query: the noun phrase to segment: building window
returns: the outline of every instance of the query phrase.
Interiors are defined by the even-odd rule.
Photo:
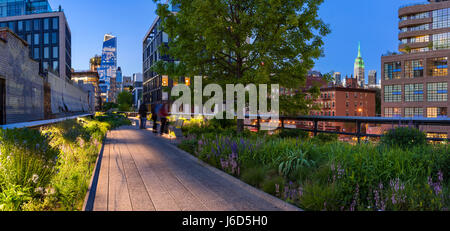
[[[44,47],[44,58],[47,59],[49,58],[49,47]]]
[[[448,74],[448,58],[446,57],[439,57],[441,58],[436,58],[428,59],[428,68],[429,76],[434,76],[432,77],[441,76],[447,76]]]
[[[385,117],[391,118],[394,117],[401,117],[402,115],[401,108],[385,108],[384,118]]]
[[[53,56],[52,57],[56,59],[58,58],[59,54],[58,49],[59,51],[58,47],[53,47]]]
[[[410,60],[405,62],[405,78],[412,78],[423,77],[424,71],[423,60]]]
[[[45,18],[44,21],[44,30],[49,30],[49,25],[50,21],[49,23],[49,18]]]
[[[430,107],[432,108],[427,108],[427,117],[429,118],[446,117],[447,117],[448,113],[447,112],[447,108],[443,107]]]
[[[57,34],[58,33],[54,32],[52,34],[52,44],[57,44]]]
[[[57,61],[53,61],[53,65],[52,68],[55,72],[59,73],[59,62]]]
[[[25,22],[25,28],[27,32],[31,31],[31,22],[32,21],[28,20],[26,21]]]
[[[423,102],[424,96],[423,98],[424,94],[423,84],[406,84],[405,87],[405,101],[408,102]]]
[[[427,100],[430,102],[446,102],[448,99],[448,83],[428,83],[427,86],[427,95],[428,93]]]
[[[407,118],[418,117],[422,117],[423,115],[423,108],[405,108],[405,117]]]
[[[448,134],[446,133],[427,133],[427,138],[434,139],[448,139]]]
[[[49,33],[44,33],[44,44],[47,45],[49,44]]]
[[[35,31],[39,31],[40,29],[40,19],[34,19],[33,22],[34,27],[33,25],[33,27]]]
[[[393,62],[391,63],[385,63],[384,72],[385,77],[384,75],[385,80],[398,79],[402,78],[401,77],[402,68],[401,66],[401,62]]]
[[[23,21],[18,21],[18,31],[21,32],[23,31]]]
[[[39,45],[40,41],[40,39],[39,34],[34,34],[34,45]]]
[[[428,35],[424,35],[426,36],[419,36],[410,38],[410,43],[418,43],[429,42],[430,36]]]
[[[402,100],[402,86],[400,85],[389,85],[384,87],[384,101],[387,102],[401,102]]]
[[[34,48],[33,58],[35,59],[39,59],[40,55],[39,52],[40,54],[39,49],[40,48]]]
[[[58,18],[52,18],[52,29],[54,30],[58,30],[59,26],[59,22]]]
[[[433,23],[432,25],[433,29],[447,28],[450,27],[450,21],[449,8],[445,8],[447,9],[441,9],[433,11]]]
[[[448,49],[450,46],[450,32],[446,32],[448,33],[437,34],[433,34],[433,39],[432,43],[434,51],[435,50]]]

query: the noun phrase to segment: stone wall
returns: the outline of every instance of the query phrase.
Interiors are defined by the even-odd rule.
[[[67,113],[72,112],[90,112],[89,99],[89,94],[81,89],[77,86],[72,83],[65,80],[51,73],[49,73],[45,81],[49,84],[51,91],[51,110],[53,114]]]
[[[8,30],[4,29],[0,29],[0,78],[5,79],[6,97],[4,110],[5,120],[0,122],[7,124],[30,121],[40,120],[44,119],[44,111],[43,98],[44,96],[43,77],[39,75],[39,63],[29,58],[29,53],[28,44],[24,41]]]
[[[0,124],[7,124],[23,122],[27,122],[52,118],[56,115],[79,112],[92,112],[93,106],[90,106],[90,94],[84,91],[78,86],[70,82],[65,79],[50,73],[45,76],[39,73],[39,63],[29,57],[29,49],[27,43],[9,30],[5,28],[0,28],[0,78],[5,80],[5,107],[0,109],[5,118]]]

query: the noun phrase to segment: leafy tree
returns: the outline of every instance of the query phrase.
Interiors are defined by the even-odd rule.
[[[323,42],[322,37],[327,35],[330,31],[328,26],[319,18],[317,12],[323,0],[177,0],[170,0],[171,5],[178,5],[180,10],[175,14],[170,12],[168,4],[159,3],[157,13],[161,17],[162,27],[171,39],[168,45],[161,48],[162,54],[167,54],[179,61],[179,65],[175,64],[155,64],[167,72],[174,72],[188,76],[202,75],[208,77],[206,81],[223,85],[228,84],[279,84],[290,88],[299,89],[304,86],[307,73],[314,65],[314,60],[323,55]],[[293,97],[287,100],[297,101],[294,106],[306,103],[304,97]],[[243,120],[238,120],[238,131],[243,131]]]
[[[119,111],[129,111],[132,104],[133,98],[132,100],[132,95],[130,92],[126,91],[121,91],[123,92],[119,93],[118,97]]]

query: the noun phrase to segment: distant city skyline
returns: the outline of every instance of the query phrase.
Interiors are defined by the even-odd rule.
[[[332,32],[324,40],[325,57],[318,59],[314,69],[324,73],[341,72],[342,77],[353,74],[354,68],[353,64],[358,52],[358,42],[361,42],[361,52],[366,65],[366,70],[375,70],[381,74],[381,55],[389,51],[398,51],[398,26],[398,8],[402,5],[412,3],[423,2],[423,0],[367,0],[362,3],[358,0],[352,0],[338,1],[326,0],[321,7],[319,13],[320,18],[331,27]],[[69,26],[72,32],[72,67],[76,70],[83,70],[89,68],[89,59],[96,54],[101,55],[103,35],[110,32],[119,38],[118,49],[118,66],[122,67],[123,73],[128,76],[142,72],[142,41],[148,29],[156,17],[156,5],[153,1],[145,0],[135,0],[126,4],[120,1],[114,1],[98,0],[94,1],[80,0],[76,1],[64,0],[49,0],[52,8],[57,9],[61,5],[68,19]]]

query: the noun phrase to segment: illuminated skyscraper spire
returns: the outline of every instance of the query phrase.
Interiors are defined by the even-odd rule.
[[[361,46],[359,42],[358,47],[358,55],[355,61],[354,66],[354,75],[360,87],[364,87],[365,83],[365,65],[361,55]]]

